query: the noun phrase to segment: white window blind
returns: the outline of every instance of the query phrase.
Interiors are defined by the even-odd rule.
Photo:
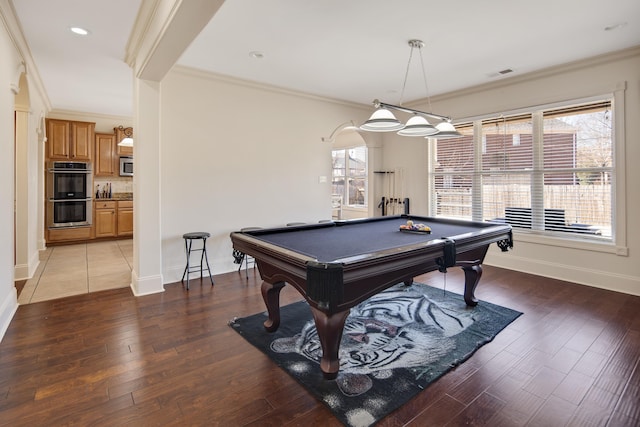
[[[432,145],[434,154],[431,165],[432,215],[440,216],[509,223],[516,229],[574,237],[612,239],[613,175],[613,163],[612,102],[610,98],[600,101],[566,106],[562,108],[533,110],[529,112],[488,118],[459,126],[463,137],[439,140]]]
[[[479,219],[493,221],[504,221],[505,216],[509,215],[508,222],[514,223],[513,215],[515,207],[523,207],[526,217],[526,210],[531,208],[531,175],[533,168],[533,145],[532,118],[531,114],[486,119],[481,122],[482,135],[486,142],[486,146],[482,154],[481,163],[482,215]],[[518,136],[519,144],[513,145],[514,135]]]
[[[472,191],[474,172],[474,147],[473,124],[456,125],[457,130],[464,136],[454,138],[439,140],[437,144],[433,145],[435,153],[434,162],[432,187],[432,205],[435,209],[435,216],[464,219],[472,219]]]

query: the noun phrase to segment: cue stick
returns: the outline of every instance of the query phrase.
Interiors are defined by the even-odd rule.
[[[395,215],[396,213],[396,209],[395,211],[396,205],[396,192],[397,168],[394,168],[393,182],[392,189],[392,214]]]
[[[399,213],[398,204],[400,197],[402,187],[401,186],[401,170],[399,167],[395,175],[396,177],[396,181],[395,188],[396,186],[395,195],[395,203],[396,215]]]
[[[390,171],[388,177],[387,185],[388,205],[389,205],[387,211],[388,215],[393,215],[393,207],[392,200],[393,202],[392,183],[393,175],[391,175],[392,171]]]
[[[391,175],[389,175],[393,172],[387,172],[387,215],[389,215],[389,200],[391,200]]]
[[[402,168],[399,168],[398,174],[399,188],[398,194],[397,205],[398,213],[402,213],[401,204],[402,204],[404,189],[404,172]]]

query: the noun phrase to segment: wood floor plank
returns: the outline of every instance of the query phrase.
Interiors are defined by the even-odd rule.
[[[447,425],[454,426],[483,425],[488,425],[489,421],[501,410],[505,402],[497,398],[486,393],[482,393],[463,410],[453,417],[453,419],[447,423]]]
[[[421,412],[406,425],[411,426],[434,426],[443,425],[450,421],[451,417],[463,411],[467,407],[463,403],[458,401],[450,396],[446,395],[436,401],[426,410]]]
[[[541,406],[534,416],[528,422],[527,426],[536,427],[563,426],[569,423],[576,408],[576,406],[562,399],[551,396]],[[589,424],[583,424],[584,427]]]
[[[22,426],[61,425],[264,426],[341,425],[323,404],[227,325],[230,319],[264,311],[257,270],[246,280],[242,271],[218,275],[212,288],[208,281],[192,280],[189,292],[180,283],[168,284],[163,293],[134,298],[129,288],[99,292],[20,306],[0,344],[0,425]],[[487,266],[475,295],[481,299],[520,310],[525,313],[462,365],[456,367],[378,424],[382,427],[437,425],[547,426],[552,425],[639,425],[640,373],[640,297],[632,296]],[[451,268],[446,278],[446,290],[463,292],[464,273]],[[441,273],[431,273],[414,279],[443,289],[445,279]],[[281,293],[282,305],[300,300],[301,296],[289,285]]]

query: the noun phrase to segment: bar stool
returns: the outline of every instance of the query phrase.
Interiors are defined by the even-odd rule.
[[[212,287],[214,284],[208,261],[206,250],[206,239],[210,237],[210,233],[206,232],[190,232],[183,235],[185,242],[185,249],[187,261],[181,281],[183,284],[185,276],[187,280],[186,289],[189,290],[189,277],[190,273],[200,271],[200,278],[203,279],[203,259],[206,263],[207,271],[208,271]],[[201,258],[199,268],[195,267],[191,268],[190,261],[191,252],[197,252],[201,250]],[[192,249],[192,244],[194,240],[203,240],[202,248],[198,249]]]

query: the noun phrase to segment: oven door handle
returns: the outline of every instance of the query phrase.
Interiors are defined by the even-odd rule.
[[[80,170],[76,169],[53,169],[51,168],[47,170],[51,173],[62,173],[83,174],[91,174],[91,170],[84,169]]]
[[[69,199],[57,199],[49,198],[48,201],[51,202],[68,202],[73,201],[75,202],[80,201],[84,201],[89,202],[93,200],[92,198],[87,198]]]

